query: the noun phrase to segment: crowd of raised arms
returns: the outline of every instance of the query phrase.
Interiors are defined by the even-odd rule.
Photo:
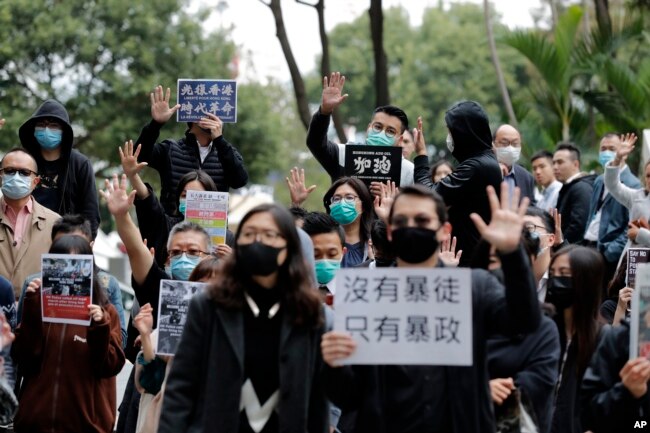
[[[17,127],[21,146],[5,151],[0,168],[0,285],[2,365],[0,431],[68,433],[119,432],[328,433],[624,432],[645,427],[650,416],[650,361],[644,356],[630,357],[630,302],[634,292],[627,278],[629,248],[650,247],[650,164],[643,165],[641,182],[626,163],[638,139],[634,133],[611,133],[583,146],[598,146],[603,175],[581,171],[581,148],[570,142],[559,142],[553,152],[541,151],[529,158],[533,174],[520,164],[523,137],[513,125],[492,125],[478,101],[453,103],[444,114],[449,160],[429,161],[421,117],[413,124],[402,109],[388,104],[369,112],[365,143],[334,143],[327,138],[333,112],[346,100],[344,75],[333,73],[323,79],[322,100],[309,125],[305,145],[331,178],[321,209],[304,209],[303,204],[314,191],[303,168],[293,168],[286,178],[292,206],[271,203],[255,206],[217,246],[203,227],[185,218],[187,191],[230,191],[247,185],[246,157],[224,137],[222,120],[211,114],[188,124],[184,137],[160,139],[160,132],[181,106],[170,104],[170,90],[158,85],[151,93],[151,117],[136,139],[117,146],[123,174],[112,176],[98,192],[91,161],[74,147],[73,124],[64,106],[55,100],[45,100],[21,126],[0,124],[5,129]],[[469,365],[442,365],[434,359],[424,365],[396,365],[376,356],[371,365],[345,362],[360,351],[360,336],[335,327],[337,296],[344,296],[337,274],[349,275],[346,267],[376,274],[391,268],[407,273],[418,269],[470,268],[471,283],[459,289],[471,293]],[[135,302],[126,315],[118,279],[94,264],[87,325],[44,321],[45,272],[41,273],[41,254],[91,255],[100,222],[99,199],[104,199],[128,256]],[[172,357],[156,352],[161,280],[203,282],[206,288],[191,298],[179,343]],[[345,175],[345,154],[358,145],[402,147],[400,178],[370,183]],[[116,378],[128,360],[134,365],[123,395],[117,395]],[[161,191],[155,191],[139,175],[152,168],[160,173]]]

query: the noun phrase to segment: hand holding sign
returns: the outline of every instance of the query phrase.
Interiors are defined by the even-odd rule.
[[[500,202],[492,185],[487,187],[488,198],[491,209],[491,220],[489,225],[485,224],[482,218],[476,213],[472,213],[470,217],[476,226],[483,239],[484,239],[493,246],[501,253],[507,254],[516,250],[519,246],[524,222],[523,219],[529,202],[528,198],[524,198],[519,206],[520,188],[515,188],[511,198],[508,185],[504,182],[501,185],[501,202]]]
[[[163,96],[163,87],[158,85],[150,95],[151,105],[151,115],[153,120],[159,123],[166,123],[180,107],[180,103],[170,108],[169,104],[171,92],[169,87],[167,88],[165,93]]]
[[[335,368],[341,366],[340,361],[352,355],[356,348],[356,344],[350,335],[342,332],[331,331],[323,335],[321,343],[321,350],[324,361],[331,367]]]
[[[89,310],[89,315],[92,319],[92,320],[96,322],[100,322],[103,320],[104,316],[102,308],[99,306],[94,304],[90,304],[87,306]]]
[[[222,135],[223,124],[221,120],[215,115],[204,111],[205,116],[198,122],[198,126],[204,130],[209,131],[212,140],[216,139]]]
[[[625,387],[637,400],[647,393],[647,383],[650,378],[650,360],[644,357],[639,357],[627,361],[619,374]]]

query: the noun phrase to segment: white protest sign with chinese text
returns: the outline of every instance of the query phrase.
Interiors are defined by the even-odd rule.
[[[224,244],[226,239],[227,221],[228,206],[229,194],[225,192],[209,191],[196,191],[188,190],[186,194],[186,211],[185,216],[186,220],[196,223],[205,229],[210,237],[213,247],[220,244]]]
[[[472,318],[471,274],[470,269],[434,268],[386,268],[356,269],[341,269],[337,275],[337,289],[335,299],[335,330],[351,334],[357,344],[357,349],[351,357],[343,361],[344,364],[395,364],[472,366],[473,347]]]
[[[215,115],[220,118],[223,123],[236,123],[237,119],[237,83],[233,80],[211,79],[178,79],[177,84],[177,103],[181,105],[177,113],[177,122],[198,122],[201,118],[206,117],[206,113],[210,113]]]

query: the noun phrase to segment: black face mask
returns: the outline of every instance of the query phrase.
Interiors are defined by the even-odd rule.
[[[396,256],[407,263],[414,264],[423,262],[431,257],[439,249],[439,243],[436,237],[436,231],[424,228],[412,227],[404,227],[392,231],[392,244]]]
[[[546,302],[554,305],[557,310],[563,310],[572,306],[574,301],[575,293],[574,289],[572,286],[572,277],[560,276],[549,277],[547,283],[547,287]]]
[[[286,247],[278,248],[266,245],[258,241],[249,244],[241,245],[237,245],[237,259],[239,264],[246,272],[256,276],[267,276],[278,270],[280,266],[277,261],[279,253]]]
[[[383,258],[375,257],[375,263],[377,267],[390,267],[394,265],[395,261],[394,259],[387,259]]]

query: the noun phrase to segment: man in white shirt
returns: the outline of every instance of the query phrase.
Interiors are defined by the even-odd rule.
[[[563,184],[555,178],[553,170],[553,154],[545,149],[534,154],[531,159],[532,170],[534,177],[539,189],[536,193],[536,206],[550,213],[552,209],[556,207],[558,196]]]

